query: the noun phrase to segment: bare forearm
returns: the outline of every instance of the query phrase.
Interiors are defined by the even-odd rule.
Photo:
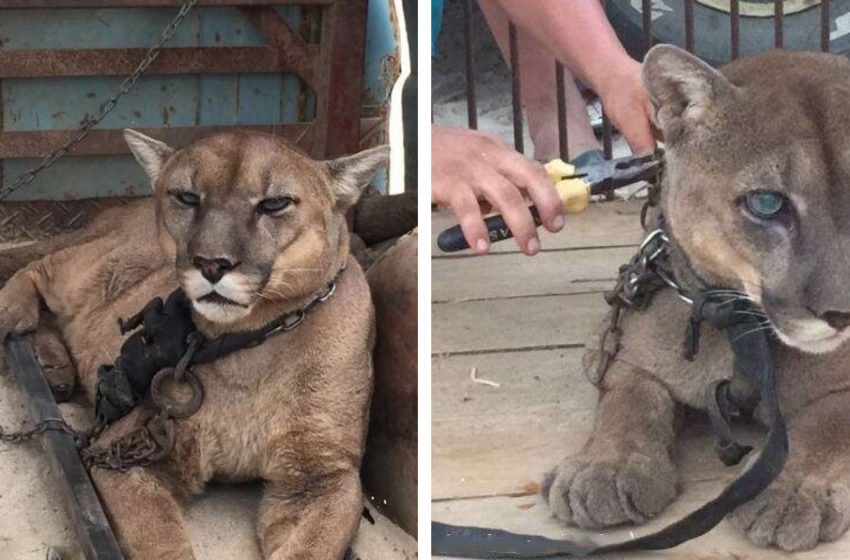
[[[497,4],[507,13],[510,20],[547,47],[553,55],[567,66],[595,91],[605,89],[608,70],[622,63],[623,59],[628,57],[607,19],[602,6],[598,0],[536,0],[532,2],[511,0],[479,0],[481,4]]]

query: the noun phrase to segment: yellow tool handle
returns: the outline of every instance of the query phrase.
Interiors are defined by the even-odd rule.
[[[583,180],[579,178],[565,179],[560,178],[575,174],[575,168],[572,164],[567,163],[560,159],[554,159],[543,166],[554,184],[564,208],[564,213],[580,213],[584,211],[588,208],[590,200],[590,186]]]

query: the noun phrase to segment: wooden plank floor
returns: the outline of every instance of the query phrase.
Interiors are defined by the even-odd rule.
[[[565,455],[576,453],[590,432],[597,393],[580,371],[583,343],[607,310],[600,292],[610,285],[616,270],[634,251],[641,235],[638,216],[641,201],[594,204],[586,214],[570,216],[562,233],[541,235],[542,253],[531,259],[520,254],[512,241],[496,244],[490,256],[444,255],[432,244],[432,519],[452,523],[496,527],[565,539],[580,533],[553,520],[537,494],[541,475]],[[613,542],[659,528],[688,513],[719,493],[738,471],[723,467],[712,452],[713,440],[704,426],[688,427],[677,447],[677,461],[682,470],[681,494],[662,516],[645,527],[627,527],[592,535],[597,542]],[[850,536],[811,551],[792,555],[756,548],[726,521],[707,535],[669,551],[627,556],[644,559],[827,559],[850,558]],[[434,236],[454,222],[450,213],[434,213],[431,225]],[[478,378],[496,382],[498,387],[472,382],[473,367]],[[744,436],[756,443],[760,437],[755,428]]]

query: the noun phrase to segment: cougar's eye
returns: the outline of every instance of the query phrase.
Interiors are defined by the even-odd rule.
[[[200,196],[194,193],[186,191],[178,191],[169,191],[169,194],[182,204],[194,207],[200,205]]]
[[[746,210],[756,218],[768,220],[777,217],[788,204],[786,197],[780,193],[772,191],[753,191],[746,195],[745,200]]]
[[[277,197],[275,198],[270,198],[260,201],[257,206],[258,211],[265,214],[275,214],[284,210],[292,203],[293,199],[290,197]]]

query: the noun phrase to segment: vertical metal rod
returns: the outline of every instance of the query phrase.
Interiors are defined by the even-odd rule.
[[[824,52],[829,52],[831,17],[831,0],[821,0],[821,50]]]
[[[775,27],[774,34],[775,38],[774,45],[777,48],[783,48],[784,40],[784,19],[783,0],[774,0],[774,23]]]
[[[466,92],[468,119],[468,127],[476,131],[478,127],[477,114],[477,102],[475,89],[473,59],[472,42],[472,19],[471,0],[463,0],[464,33],[465,55]]]
[[[685,33],[685,40],[686,50],[691,53],[695,53],[694,23],[693,0],[684,0]]]
[[[610,160],[613,156],[612,133],[612,125],[603,107],[603,146],[604,158]]]
[[[730,0],[730,20],[731,42],[731,59],[738,59],[740,52],[740,9],[739,0]]]
[[[609,118],[606,113],[603,105],[602,107],[603,133],[603,154],[605,159],[608,160],[612,159],[613,155],[612,136],[612,125]],[[610,191],[606,196],[607,200],[612,200],[614,195],[613,191]],[[606,1],[602,0],[603,6],[604,8]],[[647,12],[644,9],[644,14]]]
[[[643,42],[643,49],[644,55],[652,46],[652,4],[651,0],[642,0],[642,20]]]
[[[559,154],[562,161],[569,162],[568,139],[567,118],[565,92],[565,82],[564,67],[561,63],[556,61],[555,67],[557,105],[558,132],[559,136]]]
[[[512,105],[513,113],[514,145],[516,150],[520,153],[524,153],[523,130],[523,122],[521,92],[521,78],[519,58],[518,31],[513,22],[509,22],[509,43],[510,59],[512,82]]]

